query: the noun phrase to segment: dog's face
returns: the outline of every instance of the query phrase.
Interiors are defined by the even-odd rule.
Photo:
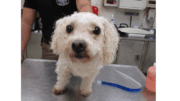
[[[116,50],[117,46],[118,38],[116,34],[115,28],[112,28],[112,24],[111,26],[108,21],[102,17],[99,17],[91,13],[75,13],[72,15],[59,20],[56,22],[56,26],[52,40],[51,48],[53,49],[54,53],[58,54],[66,58],[70,58],[72,62],[80,62],[85,63],[83,62],[88,62],[97,57],[102,57],[102,59],[105,58],[104,55],[108,55],[107,53],[111,54],[109,55],[114,55],[114,52],[111,52]],[[106,58],[112,58],[112,56],[108,57]],[[111,31],[109,32],[105,31],[107,30]],[[116,42],[113,45],[112,42]],[[107,43],[110,42],[112,43]]]

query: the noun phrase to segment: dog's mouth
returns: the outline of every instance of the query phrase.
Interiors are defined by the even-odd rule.
[[[89,56],[85,53],[76,53],[75,52],[74,57],[78,59],[89,58]]]
[[[76,62],[77,60],[77,59],[84,63],[87,62],[91,61],[90,60],[90,56],[86,53],[73,53],[75,54],[71,54],[69,55],[72,61],[72,62]]]
[[[83,55],[79,54],[75,54],[74,57],[78,59],[89,58],[89,56],[85,54]]]

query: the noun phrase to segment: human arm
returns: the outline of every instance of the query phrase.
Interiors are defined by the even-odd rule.
[[[30,38],[31,33],[31,29],[33,24],[36,10],[30,8],[24,7],[23,10],[22,18],[21,19],[21,59],[22,61],[22,56],[24,52],[28,42]]]
[[[89,0],[76,0],[76,4],[79,12],[93,12],[92,9],[91,2],[90,4]]]

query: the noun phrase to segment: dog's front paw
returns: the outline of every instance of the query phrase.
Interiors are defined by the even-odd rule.
[[[59,95],[59,94],[63,93],[63,92],[65,88],[64,86],[57,85],[56,84],[53,90],[53,91],[55,95]]]
[[[63,92],[65,89],[66,85],[63,84],[63,85],[58,82],[57,82],[55,86],[54,87],[53,91],[55,95],[57,95],[63,93]]]
[[[57,89],[55,87],[53,91],[55,95],[59,95],[59,94],[63,93],[64,89],[59,89],[61,90]]]
[[[90,95],[92,91],[92,89],[81,89],[80,91],[81,95],[86,96]]]

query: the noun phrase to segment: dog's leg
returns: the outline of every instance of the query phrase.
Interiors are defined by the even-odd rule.
[[[57,81],[54,87],[54,94],[57,94],[55,95],[62,93],[63,92],[65,88],[67,83],[69,83],[71,77],[71,73],[69,69],[66,67],[62,67],[62,64],[61,67],[57,67],[56,71],[58,75],[57,77]]]
[[[82,78],[82,82],[80,88],[80,93],[85,96],[89,95],[92,91],[92,85],[93,81],[95,78],[97,74],[95,74],[93,75],[88,77],[84,77]]]

